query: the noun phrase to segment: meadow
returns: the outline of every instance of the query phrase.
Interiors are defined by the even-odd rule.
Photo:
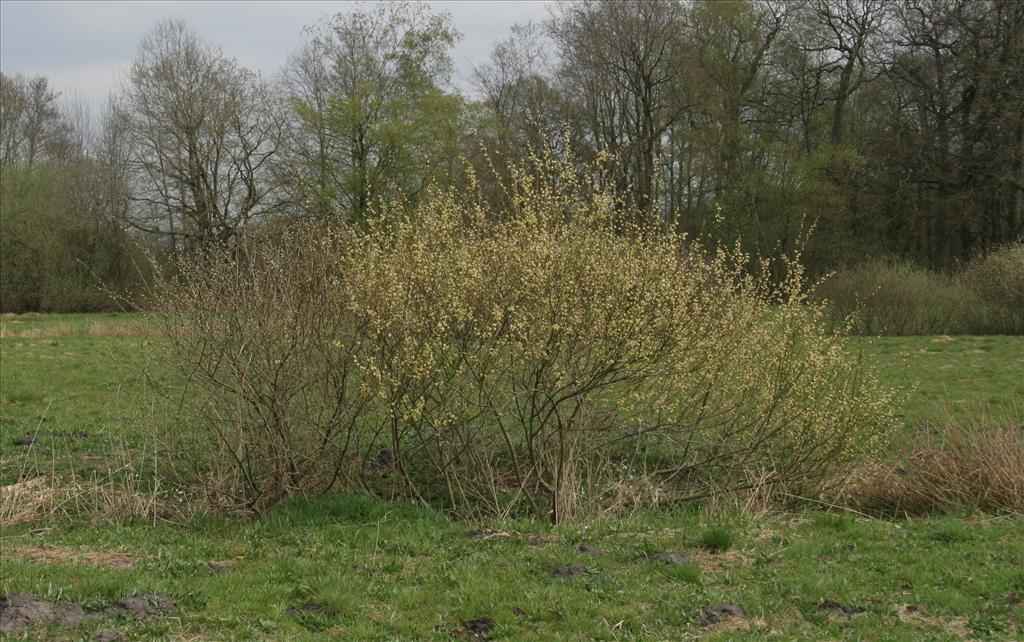
[[[125,70],[100,107],[59,85],[93,63],[78,54],[126,47],[78,47],[68,67],[45,41],[109,36],[93,7],[86,21],[3,9],[6,64],[8,22],[24,41],[23,69],[51,68],[54,78],[4,67],[0,90],[0,640],[677,640],[681,639],[1024,640],[1024,251],[1021,204],[1024,3],[1001,0],[578,1],[550,3],[543,21],[520,20],[542,7],[463,2],[451,12],[430,3],[394,0],[343,7],[302,28],[302,10],[272,18],[259,6],[221,47],[211,12],[194,12],[194,26],[152,2],[133,59],[103,60]],[[496,34],[496,19],[518,22],[471,61],[457,43]],[[237,49],[247,37],[270,66],[250,70]],[[478,10],[489,24],[482,30],[458,16]]]
[[[770,639],[1020,639],[1024,626],[1024,517],[1011,514],[947,513],[921,517],[884,517],[845,507],[797,503],[783,510],[750,503],[703,502],[556,527],[538,520],[460,521],[426,508],[341,494],[285,501],[261,519],[206,514],[177,519],[92,513],[76,507],[74,498],[44,519],[8,519],[0,536],[0,595],[28,594],[55,605],[78,604],[92,618],[22,628],[7,639],[294,639]],[[2,318],[2,404],[0,408],[0,480],[4,487],[37,475],[70,483],[115,479],[121,488],[155,483],[144,471],[154,451],[144,426],[152,407],[147,377],[161,376],[161,364],[145,363],[147,332],[141,318],[123,315],[7,316]],[[1024,422],[1024,340],[1020,336],[849,338],[846,349],[873,364],[885,382],[907,391],[901,416],[908,440],[933,421],[996,416],[1013,423]],[[153,607],[137,612],[115,605],[137,595]],[[143,464],[129,468],[142,479],[123,479],[127,460]]]

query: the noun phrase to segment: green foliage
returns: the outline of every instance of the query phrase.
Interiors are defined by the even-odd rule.
[[[888,258],[871,260],[833,274],[825,279],[816,290],[815,298],[830,303],[834,327],[842,327],[852,318],[852,331],[858,334],[872,336],[895,336],[941,334],[1019,334],[1024,332],[1024,246],[1017,244],[972,261],[955,277],[927,270],[904,260]]]
[[[290,62],[285,73],[289,100],[298,118],[292,128],[290,144],[281,150],[282,164],[294,201],[304,203],[313,216],[362,220],[381,199],[416,199],[432,181],[448,181],[455,172],[451,161],[457,158],[463,98],[444,89],[452,70],[450,51],[458,36],[446,14],[432,13],[424,6],[406,2],[393,2],[336,14],[310,29],[310,39]]]
[[[993,325],[1005,334],[1024,334],[1024,240],[993,251],[968,263],[962,272],[958,275],[957,284],[977,295],[988,308],[993,319]]]
[[[77,209],[77,195],[68,195],[76,187],[67,168],[45,165],[24,168],[13,166],[4,168],[0,182],[0,272],[0,312],[45,311],[91,311],[116,309],[119,304],[106,290],[123,295],[141,280],[140,268],[146,264],[139,247],[120,230],[101,218],[91,219],[88,212]]]
[[[51,271],[58,257],[57,243],[53,236],[58,230],[54,207],[58,198],[51,178],[41,171],[35,173],[8,168],[3,170],[0,186],[0,269],[4,277],[0,280],[0,308],[5,312],[38,310],[44,307],[47,287],[47,273]]]
[[[955,286],[949,278],[916,266],[904,260],[887,258],[867,261],[847,270],[842,270],[826,278],[815,291],[816,298],[831,303],[834,323],[840,328],[850,316],[854,319],[853,332],[873,336],[898,336],[948,333],[961,334],[967,330],[966,318],[975,302],[965,297],[965,292]]]

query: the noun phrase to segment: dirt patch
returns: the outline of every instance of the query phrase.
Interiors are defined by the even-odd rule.
[[[16,634],[25,630],[55,624],[62,627],[72,626],[82,621],[121,617],[129,617],[135,619],[142,619],[176,611],[177,607],[168,597],[157,594],[145,594],[125,598],[101,610],[88,611],[76,603],[54,603],[29,594],[14,594],[0,597],[0,634]]]
[[[582,575],[588,575],[592,573],[584,566],[575,564],[559,566],[554,572],[553,575],[558,578],[566,579],[576,577]]]
[[[5,547],[4,552],[20,556],[31,562],[47,564],[60,563],[87,563],[94,566],[117,569],[124,569],[131,568],[136,562],[135,558],[128,554],[112,551],[82,551],[74,549],[46,546],[25,546],[23,547]]]
[[[103,611],[108,615],[126,615],[139,620],[165,612],[170,613],[176,611],[176,606],[168,597],[158,594],[151,594],[124,598]]]
[[[472,619],[466,622],[459,628],[452,632],[457,636],[465,640],[480,641],[489,640],[491,632],[495,629],[496,625],[495,621],[489,617],[485,616]]]
[[[825,599],[817,604],[819,609],[826,610],[847,616],[865,612],[865,609],[861,607],[844,605],[836,601],[829,599]]]
[[[580,544],[577,550],[581,553],[589,555],[600,555],[601,551],[594,547],[590,546],[586,544]]]
[[[14,594],[7,596],[0,596],[0,633],[10,634],[41,625],[56,623],[62,626],[69,626],[86,619],[90,614],[77,604],[56,604],[40,599],[28,594]]]
[[[697,623],[702,627],[707,627],[735,619],[746,617],[746,611],[741,606],[728,604],[715,604],[707,607],[702,610]],[[749,622],[746,627],[749,628]]]
[[[668,550],[650,557],[647,560],[673,566],[691,563],[692,560],[681,553],[673,550]]]

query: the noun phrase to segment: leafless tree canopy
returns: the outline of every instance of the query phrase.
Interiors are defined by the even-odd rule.
[[[201,39],[181,22],[164,22],[145,37],[132,64],[119,112],[128,140],[136,210],[131,222],[142,230],[166,234],[174,248],[187,248],[213,241],[228,241],[249,222],[274,210],[270,195],[277,189],[269,171],[270,161],[280,146],[281,119],[269,101],[268,90],[262,80]]]

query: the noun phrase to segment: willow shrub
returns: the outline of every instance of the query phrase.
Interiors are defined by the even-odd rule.
[[[1007,245],[970,261],[956,278],[956,284],[972,292],[980,298],[986,308],[988,324],[993,332],[1009,334],[1024,334],[1024,241]]]
[[[468,190],[435,193],[411,211],[385,211],[366,228],[295,226],[281,236],[250,241],[241,249],[210,252],[186,262],[177,278],[163,280],[151,297],[168,341],[155,343],[191,383],[185,398],[203,428],[191,460],[227,474],[216,488],[258,511],[289,493],[357,489],[391,497],[409,497],[466,515],[532,514],[558,522],[631,502],[672,502],[745,487],[752,479],[793,492],[816,492],[859,457],[878,450],[892,424],[891,397],[860,364],[844,356],[840,340],[827,331],[823,309],[804,300],[799,269],[780,287],[743,273],[748,258],[726,250],[709,250],[669,232],[622,224],[622,209],[599,189],[556,164],[518,172],[506,190],[503,209],[496,213]]]
[[[1017,242],[971,260],[955,275],[934,272],[904,260],[894,259],[873,259],[830,275],[816,289],[815,300],[829,303],[834,325],[843,328],[852,320],[851,330],[859,335],[888,336],[943,334],[1024,334],[1024,243]]]
[[[815,299],[829,302],[835,327],[845,327],[848,319],[853,318],[851,330],[857,334],[869,336],[902,336],[936,334],[957,334],[970,333],[972,328],[978,326],[976,317],[982,303],[966,289],[958,287],[947,275],[933,272],[901,259],[880,258],[873,259],[831,275],[820,284],[815,293]]]

